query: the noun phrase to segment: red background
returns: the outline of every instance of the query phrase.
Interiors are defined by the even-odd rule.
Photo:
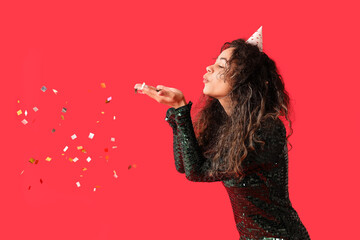
[[[4,1],[0,4],[1,56],[1,150],[2,155],[0,239],[238,239],[229,197],[221,183],[197,183],[189,181],[175,170],[172,149],[172,130],[164,120],[167,107],[143,95],[135,95],[133,87],[136,83],[161,84],[182,89],[187,101],[197,102],[203,89],[202,77],[207,66],[213,63],[225,41],[250,37],[259,27],[263,26],[264,51],[276,62],[292,100],[294,133],[290,140],[294,147],[289,153],[289,187],[290,199],[313,239],[353,239],[357,237],[358,217],[359,122],[359,59],[358,7],[351,1],[125,1],[22,1]],[[76,146],[85,146],[86,154],[77,150]],[[28,162],[31,157],[39,160],[38,165]],[[75,156],[81,159],[75,163],[67,159]],[[94,140],[87,139],[90,132],[95,133]],[[69,145],[69,150],[62,156],[62,149]],[[110,103],[104,103],[108,96],[113,96]],[[27,126],[20,123],[24,118],[28,120]],[[49,88],[45,93],[39,89],[43,86]],[[86,162],[86,156],[92,156],[92,162]],[[74,133],[79,137],[74,140],[69,137]],[[51,163],[44,160],[47,156],[52,157]],[[67,108],[67,113],[61,113],[62,106]],[[130,164],[136,164],[136,168],[127,169]],[[16,112],[20,109],[24,112],[19,117]],[[31,109],[36,106],[40,109],[36,113]],[[118,178],[113,178],[113,170],[117,172]],[[110,142],[111,136],[116,138],[115,143]],[[107,88],[99,87],[103,81]],[[26,109],[29,116],[23,116]],[[94,186],[101,186],[94,192]],[[75,185],[79,180],[81,187]]]

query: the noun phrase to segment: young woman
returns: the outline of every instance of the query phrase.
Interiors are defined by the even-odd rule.
[[[221,49],[221,53],[216,60],[215,64],[207,67],[207,72],[204,76],[204,88],[205,104],[197,116],[196,120],[193,125],[190,113],[192,102],[187,103],[184,96],[180,90],[159,85],[155,88],[151,86],[136,84],[134,88],[163,104],[170,106],[166,114],[166,119],[173,130],[173,146],[176,170],[185,174],[188,180],[198,182],[210,182],[221,181],[229,194],[240,239],[272,239],[303,240],[310,239],[307,231],[293,207],[289,199],[288,188],[288,157],[287,140],[286,131],[283,121],[279,117],[285,117],[292,132],[289,116],[289,97],[274,62],[256,46],[242,39],[224,43]]]

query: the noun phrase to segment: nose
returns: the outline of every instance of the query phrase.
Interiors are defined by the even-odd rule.
[[[207,72],[211,72],[212,71],[210,67],[208,66],[207,65],[206,70]]]

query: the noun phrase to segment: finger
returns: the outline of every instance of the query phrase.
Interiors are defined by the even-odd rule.
[[[155,87],[149,86],[145,86],[142,90],[142,94],[145,94],[154,99],[157,101],[159,101],[159,97],[155,89]]]

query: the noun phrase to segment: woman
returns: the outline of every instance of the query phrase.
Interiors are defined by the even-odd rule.
[[[166,114],[166,119],[173,130],[173,144],[175,163],[177,171],[185,174],[188,180],[198,182],[210,182],[221,181],[229,194],[240,239],[310,239],[308,233],[291,204],[288,192],[288,159],[287,141],[286,130],[283,121],[278,117],[285,117],[292,132],[291,123],[288,117],[289,113],[289,96],[284,88],[284,84],[274,62],[256,46],[242,39],[224,43],[221,49],[221,53],[214,64],[206,68],[207,72],[204,76],[204,85],[205,105],[197,115],[196,122],[192,123],[190,113],[192,102],[187,103],[184,96],[180,90],[159,85],[155,87],[136,84],[135,89],[141,91],[160,103],[170,106]]]

